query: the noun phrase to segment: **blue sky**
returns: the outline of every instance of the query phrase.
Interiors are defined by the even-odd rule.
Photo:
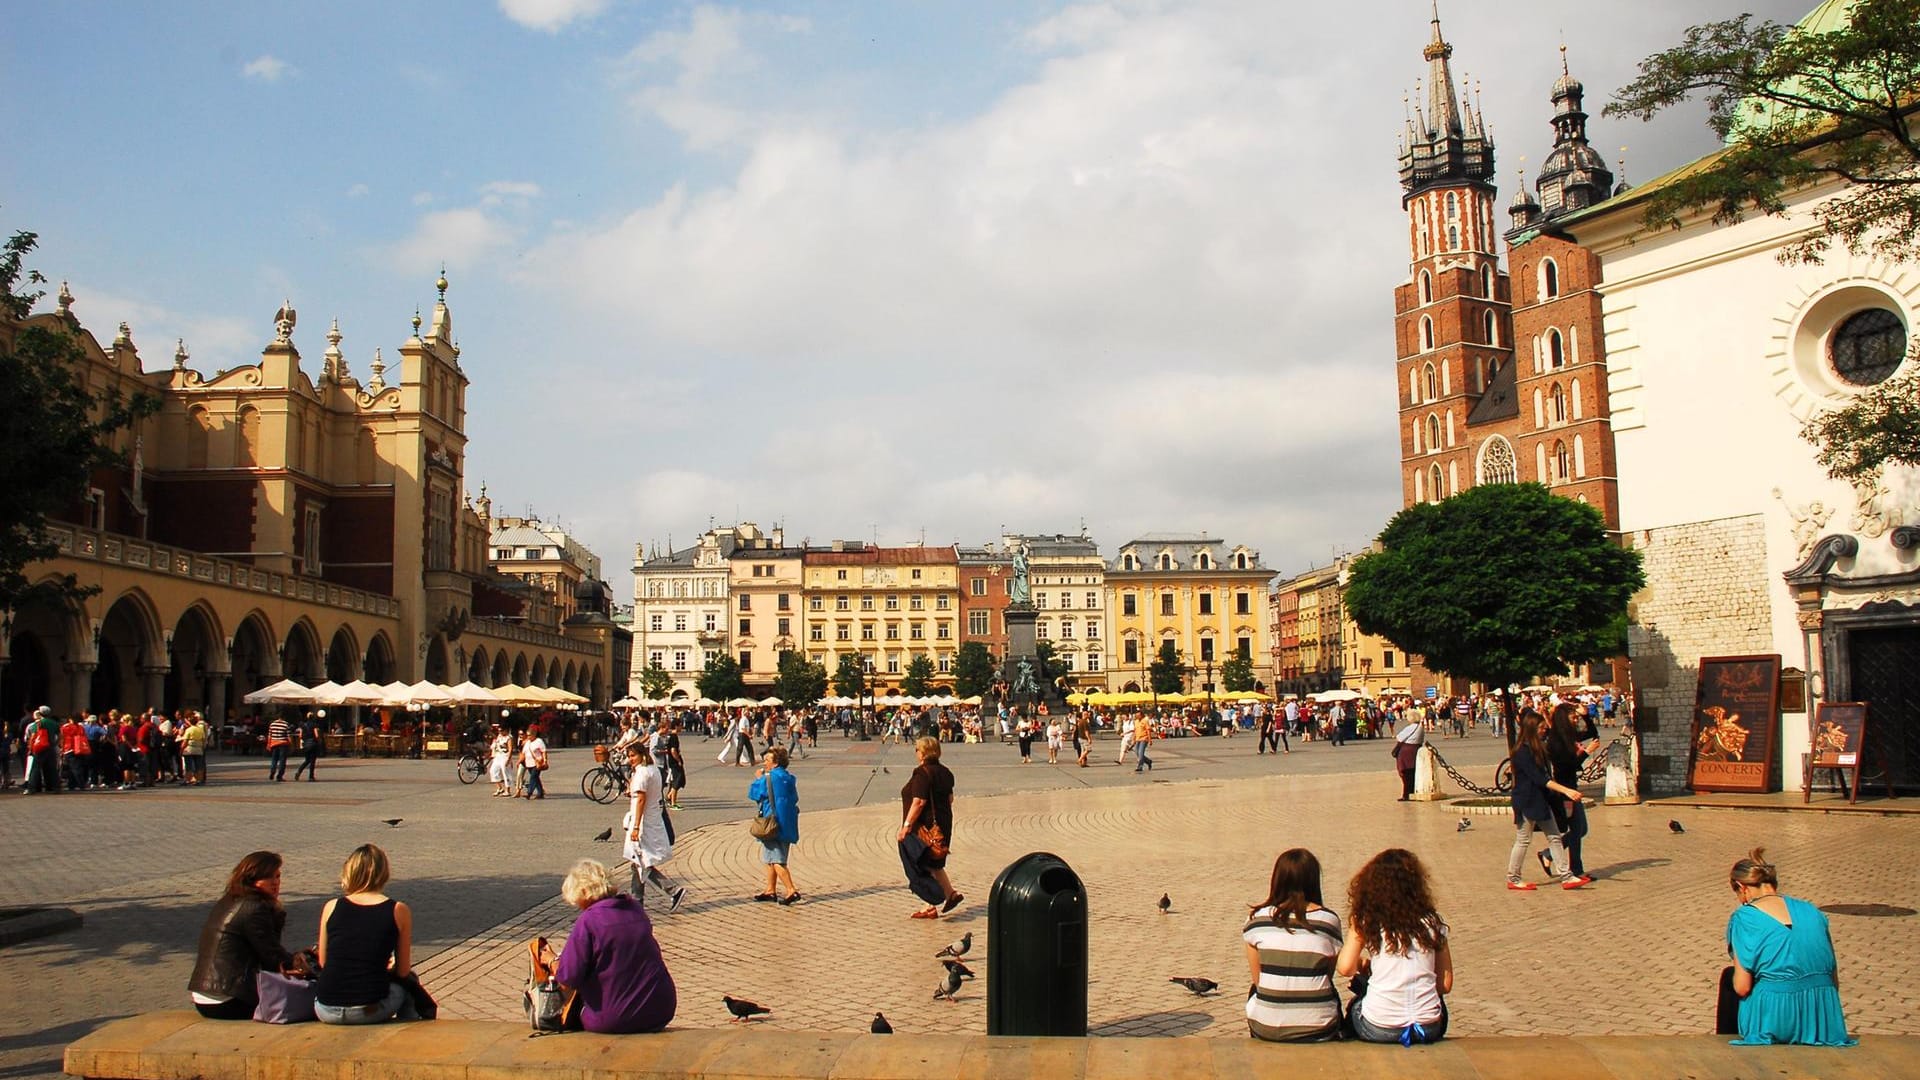
[[[600,554],[623,596],[634,543],[688,539],[712,520],[785,524],[791,537],[978,543],[1001,531],[1091,531],[1107,551],[1147,530],[1205,531],[1259,547],[1275,570],[1293,572],[1367,540],[1398,507],[1390,290],[1407,272],[1393,156],[1403,94],[1422,74],[1429,7],[1421,0],[1367,0],[1311,7],[1268,0],[688,5],[597,0],[502,0],[497,4],[81,3],[18,6],[0,43],[0,82],[15,130],[0,164],[0,228],[40,233],[34,266],[73,285],[77,313],[103,340],[126,319],[150,370],[166,365],[180,337],[203,372],[256,360],[283,296],[302,313],[295,340],[313,371],[336,316],[353,371],[364,378],[375,346],[393,355],[444,260],[469,389],[469,487],[485,481],[498,506],[563,521]],[[1476,77],[1497,144],[1504,200],[1520,165],[1543,158],[1562,33],[1594,114],[1643,56],[1673,43],[1686,25],[1739,13],[1794,20],[1810,2],[1454,3],[1442,5],[1457,71]],[[1642,180],[1711,148],[1696,115],[1646,125],[1595,119],[1594,143]]]

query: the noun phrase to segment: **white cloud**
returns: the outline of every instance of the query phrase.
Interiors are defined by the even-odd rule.
[[[384,255],[404,272],[414,268],[429,268],[443,262],[452,265],[471,265],[499,253],[517,239],[518,229],[492,216],[479,206],[430,212],[422,217],[411,234],[384,250]]]
[[[606,9],[609,0],[499,0],[499,9],[511,20],[525,27],[550,33],[556,33],[572,22],[593,18]]]
[[[434,195],[428,191],[418,191],[410,199],[411,204],[415,206],[421,206],[430,205],[434,200]]]
[[[493,181],[482,185],[480,189],[482,204],[492,206],[510,202],[522,202],[538,197],[541,193],[540,185],[532,182],[518,181]]]
[[[289,75],[297,74],[297,69],[287,62],[270,54],[264,54],[245,64],[242,69],[242,77],[265,82],[276,82]]]
[[[69,285],[76,298],[73,310],[84,326],[99,338],[103,346],[110,344],[119,322],[128,322],[144,371],[160,371],[171,367],[177,342],[184,340],[190,355],[189,366],[206,374],[258,361],[261,349],[273,338],[272,311],[264,312],[253,322],[234,315],[177,311],[161,303],[140,296],[95,288],[82,281]]]
[[[346,197],[351,198],[356,198],[364,196],[370,193],[370,186],[363,182],[351,185],[345,193]]]
[[[792,35],[808,33],[812,25],[804,18],[739,11],[703,5],[693,9],[685,30],[655,32],[628,53],[624,66],[629,76],[646,84],[630,98],[634,106],[682,135],[692,149],[707,149],[735,141],[755,130],[763,130],[775,120],[733,88],[740,75],[759,69],[763,59],[747,39],[762,35]],[[673,72],[671,81],[650,81],[648,76],[664,68]]]

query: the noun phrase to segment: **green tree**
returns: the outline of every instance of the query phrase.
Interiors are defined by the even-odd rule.
[[[82,586],[72,574],[32,584],[25,573],[30,564],[56,556],[57,549],[45,532],[48,520],[84,498],[92,470],[125,460],[111,445],[113,434],[157,410],[158,400],[141,393],[123,402],[116,394],[91,395],[80,378],[85,355],[71,327],[57,323],[17,328],[9,341],[6,334],[28,317],[44,291],[18,291],[23,274],[29,287],[46,281],[38,271],[23,270],[24,259],[38,243],[36,234],[18,231],[0,249],[0,325],[0,352],[0,478],[0,578],[0,610],[39,604],[68,604],[99,592],[98,586]]]
[[[1394,517],[1379,536],[1381,548],[1354,561],[1344,603],[1362,632],[1383,636],[1409,653],[1425,656],[1426,667],[1500,687],[1566,671],[1570,664],[1598,661],[1625,652],[1625,604],[1644,583],[1640,554],[1609,538],[1597,509],[1553,494],[1540,484],[1483,484],[1437,503],[1411,506]]]
[[[1187,668],[1180,660],[1173,640],[1164,640],[1156,658],[1150,666],[1149,675],[1152,693],[1160,694],[1178,693],[1183,689]]]
[[[1846,406],[1817,413],[1802,426],[1801,437],[1818,448],[1816,458],[1832,477],[1854,484],[1873,478],[1885,464],[1920,466],[1920,348],[1909,353],[1906,372],[1889,379],[1851,399]]]
[[[836,695],[848,698],[859,698],[865,691],[867,683],[864,658],[856,653],[844,653],[839,656],[836,670],[831,678]]]
[[[908,696],[926,696],[931,688],[931,684],[935,671],[933,662],[923,654],[914,656],[907,665],[902,680],[902,690]]]
[[[672,692],[673,678],[658,661],[654,659],[641,672],[639,681],[642,697],[654,700],[663,700]]]
[[[741,670],[736,660],[724,651],[718,651],[713,654],[696,680],[696,686],[702,695],[715,701],[724,701],[745,696],[745,685]]]
[[[1056,652],[1051,642],[1042,640],[1035,644],[1035,676],[1042,687],[1054,686],[1068,673],[1065,665]]]
[[[967,697],[986,694],[997,673],[997,662],[984,643],[970,640],[959,647],[954,667],[955,691],[958,696]]]
[[[773,692],[789,706],[800,708],[812,707],[824,696],[828,683],[828,674],[823,665],[811,661],[798,651],[788,650],[781,654]]]
[[[1254,688],[1255,679],[1253,663],[1250,657],[1236,653],[1227,659],[1220,669],[1221,677],[1225,689],[1230,692],[1250,690]]]
[[[1643,60],[1639,77],[1618,91],[1605,114],[1645,118],[1704,95],[1709,124],[1725,148],[1652,194],[1645,213],[1651,226],[1678,226],[1682,215],[1710,209],[1716,223],[1735,223],[1754,211],[1774,215],[1787,213],[1787,198],[1813,185],[1838,180],[1848,183],[1842,193],[1810,210],[1818,228],[1782,251],[1782,262],[1818,262],[1836,240],[1852,253],[1898,263],[1920,261],[1920,144],[1910,130],[1920,99],[1920,0],[1856,0],[1842,25],[1805,32],[1747,15],[1689,28],[1680,44]]]

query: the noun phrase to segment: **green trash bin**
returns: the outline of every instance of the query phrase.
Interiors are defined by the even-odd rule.
[[[992,886],[988,903],[987,1028],[988,1035],[1085,1036],[1087,1032],[1088,961],[1087,956],[1087,899],[1083,883],[1064,861],[1050,853],[1031,853],[1015,861],[1000,874]]]

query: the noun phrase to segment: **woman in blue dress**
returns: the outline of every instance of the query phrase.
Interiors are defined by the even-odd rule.
[[[1738,996],[1736,1045],[1791,1044],[1845,1046],[1857,1042],[1847,1032],[1837,981],[1836,960],[1825,915],[1808,902],[1779,894],[1775,867],[1764,860],[1764,850],[1759,848],[1733,865],[1730,875],[1731,885],[1740,903],[1729,919],[1727,936],[1733,964],[1729,971],[1730,990]]]

